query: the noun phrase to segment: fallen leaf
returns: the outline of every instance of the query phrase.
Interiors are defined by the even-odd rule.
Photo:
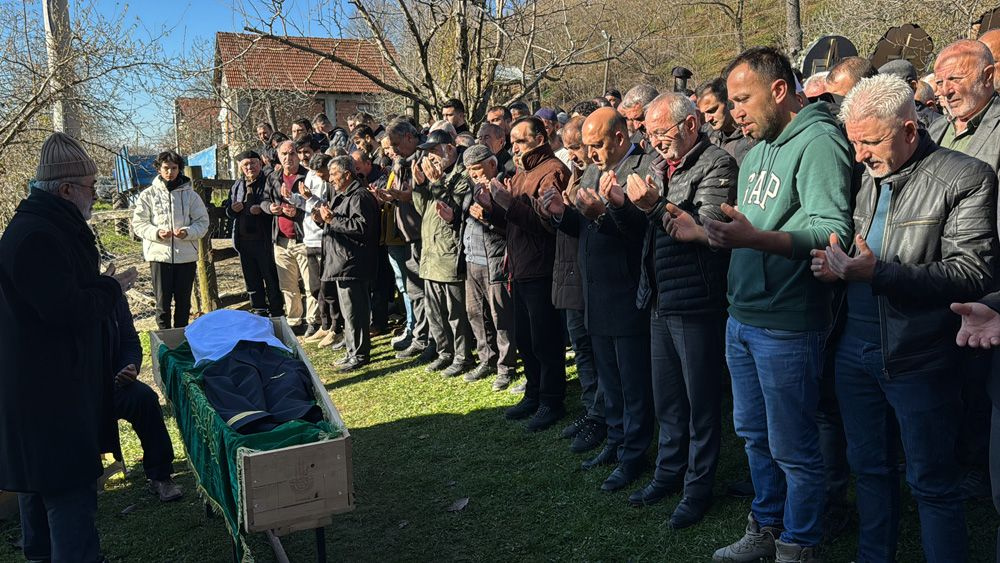
[[[468,504],[470,499],[468,497],[464,497],[457,500],[449,507],[448,506],[447,511],[452,512],[457,512],[463,510]]]
[[[426,434],[421,434],[423,435],[418,436],[418,439],[426,439],[430,436]]]
[[[453,480],[446,483],[447,488],[448,487],[454,487],[457,483],[457,482]]]
[[[398,527],[401,529],[406,528],[409,524],[408,520],[403,520],[399,522]]]
[[[119,514],[126,515],[132,512],[136,509],[136,505],[132,504],[123,509]]]

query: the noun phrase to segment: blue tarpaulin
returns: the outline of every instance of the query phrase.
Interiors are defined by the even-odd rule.
[[[150,185],[156,174],[154,163],[156,155],[130,155],[126,146],[116,155],[114,176],[118,191],[123,192],[137,187]]]
[[[202,178],[209,179],[213,179],[217,178],[217,168],[216,163],[217,145],[212,146],[190,155],[186,158],[188,166],[201,166]]]

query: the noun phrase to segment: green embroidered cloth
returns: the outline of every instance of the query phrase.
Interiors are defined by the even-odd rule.
[[[242,514],[240,508],[240,455],[254,451],[265,451],[336,438],[342,435],[342,429],[336,428],[326,420],[315,423],[298,420],[286,422],[267,432],[244,435],[230,428],[215,411],[204,394],[201,373],[211,363],[195,368],[190,346],[186,342],[172,350],[161,344],[158,354],[161,376],[168,397],[173,406],[174,415],[199,487],[220,510],[244,560],[252,560],[252,556],[246,551],[240,536]]]

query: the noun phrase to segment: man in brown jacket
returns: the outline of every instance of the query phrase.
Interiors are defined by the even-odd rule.
[[[481,190],[477,195],[477,200],[486,212],[491,223],[506,230],[509,267],[515,311],[515,336],[517,348],[524,364],[527,383],[523,399],[504,413],[510,421],[532,417],[527,426],[530,431],[544,430],[565,416],[565,369],[561,319],[550,298],[555,250],[555,233],[534,211],[531,200],[550,187],[564,192],[571,174],[551,150],[543,123],[535,117],[524,117],[516,121],[510,133],[515,158],[522,164],[513,179],[505,185],[494,179],[488,190]]]

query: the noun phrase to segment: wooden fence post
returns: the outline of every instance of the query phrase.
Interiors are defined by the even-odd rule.
[[[204,314],[221,308],[218,290],[217,278],[212,256],[211,227],[208,233],[198,241],[198,249],[197,272],[199,291],[199,308]],[[201,197],[210,216],[213,205],[211,199],[211,190],[206,190],[202,183],[201,166],[189,166],[185,168],[185,173],[191,180],[196,193]]]

